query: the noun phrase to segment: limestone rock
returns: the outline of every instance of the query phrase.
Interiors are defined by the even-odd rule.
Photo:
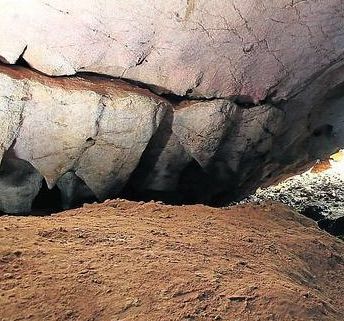
[[[37,172],[34,167],[27,162],[19,159],[14,156],[12,152],[7,152],[2,160],[0,175],[0,211],[11,213],[26,213],[30,212],[33,201],[38,194],[42,185],[42,181],[43,177]]]
[[[5,158],[0,169],[5,175],[0,179],[3,189],[16,183],[18,189],[30,191],[29,196],[17,191],[8,205],[2,205],[3,210],[17,212],[28,209],[39,191],[42,177],[46,179],[49,189],[56,184],[61,191],[62,207],[67,208],[88,200],[112,198],[121,195],[141,199],[155,198],[171,202],[206,202],[212,204],[222,204],[246,195],[260,185],[268,184],[285,174],[299,169],[344,145],[342,95],[343,75],[339,66],[321,76],[312,84],[316,88],[326,81],[328,87],[313,92],[312,87],[301,92],[291,100],[280,104],[269,103],[254,105],[237,102],[233,99],[191,100],[186,98],[179,102],[160,97],[145,89],[110,78],[94,76],[51,78],[25,68],[0,66],[0,77],[2,124],[2,151],[13,155],[11,163],[30,164],[30,168],[23,172],[23,178],[18,178],[19,172]],[[15,177],[9,182],[6,175]],[[14,199],[18,199],[18,208],[14,204]],[[34,185],[29,188],[30,181]]]
[[[15,177],[12,181],[24,190],[29,181],[33,184],[28,197],[17,192],[18,209],[6,204],[3,209],[26,210],[36,195],[41,177],[45,178],[50,189],[56,184],[61,190],[63,206],[67,207],[95,197],[100,200],[120,196],[142,199],[160,199],[175,203],[200,202],[219,205],[243,197],[256,189],[311,166],[317,159],[327,157],[344,146],[344,25],[342,1],[237,0],[221,1],[192,0],[96,0],[78,1],[0,0],[0,68],[0,158],[10,152],[15,163],[22,161],[32,166],[21,180],[12,172],[15,168],[4,159],[0,171]],[[12,184],[0,175],[0,185]],[[16,63],[24,66],[4,66]]]
[[[27,161],[45,178],[49,188],[53,187],[60,178],[58,186],[61,187],[65,205],[72,203],[74,190],[79,188],[81,183],[75,183],[75,177],[63,176],[69,172],[74,173],[83,180],[96,196],[100,199],[115,195],[121,191],[129,176],[136,167],[145,148],[164,115],[167,102],[147,91],[119,82],[98,80],[95,84],[93,80],[81,79],[59,79],[53,80],[22,68],[11,69],[0,66],[0,78],[2,122],[2,150],[11,150],[17,158]],[[10,171],[4,163],[4,171]]]
[[[23,83],[11,78],[5,74],[0,74],[0,159],[2,159],[4,152],[9,149],[17,135],[20,125],[22,118],[23,108],[27,97],[25,93]],[[15,97],[21,97],[19,100]]]
[[[131,79],[163,88],[176,94],[206,97],[227,97],[237,95],[247,96],[253,101],[262,101],[270,94],[276,99],[292,97],[314,77],[337,61],[343,59],[344,25],[342,0],[315,1],[265,0],[233,0],[219,1],[197,0],[92,0],[83,1],[69,0],[52,0],[48,1],[32,0],[0,0],[0,55],[3,61],[13,63],[23,52],[23,57],[32,67],[50,75],[70,75],[83,70]]]
[[[223,141],[223,139],[232,124],[231,121],[236,111],[236,105],[227,100],[218,99],[213,101],[205,101],[189,103],[179,107],[175,114],[172,130],[174,134],[178,137],[179,141],[189,153],[202,167],[206,167],[211,161]]]
[[[99,199],[105,199],[119,193],[122,189],[139,162],[141,156],[164,115],[164,102],[156,100],[150,97],[140,96],[133,93],[128,93],[127,97],[112,97],[103,102],[104,106],[101,116],[97,122],[98,132],[94,144],[87,149],[81,156],[76,165],[76,174],[85,181],[88,186],[92,189]]]
[[[16,139],[14,150],[17,156],[30,162],[45,178],[49,187],[53,187],[58,179],[65,173],[73,168],[76,161],[87,148],[90,143],[89,138],[93,139],[97,135],[96,122],[101,106],[101,99],[103,98],[94,92],[88,91],[79,91],[62,88],[52,88],[43,84],[30,80],[25,80],[26,85],[31,94],[31,98],[25,103],[22,122],[19,133]]]

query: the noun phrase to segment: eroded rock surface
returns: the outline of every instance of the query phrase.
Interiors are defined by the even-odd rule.
[[[172,202],[202,202],[220,204],[247,194],[261,184],[269,182],[290,169],[294,170],[310,163],[322,153],[335,149],[344,142],[341,127],[344,115],[337,107],[342,98],[333,94],[333,89],[329,90],[334,103],[327,106],[325,117],[320,120],[313,113],[313,105],[307,106],[297,112],[288,114],[288,108],[304,96],[296,96],[295,100],[276,106],[272,104],[249,106],[239,104],[230,99],[169,101],[145,90],[118,80],[89,76],[74,78],[50,78],[22,67],[10,67],[0,66],[0,87],[2,123],[1,147],[10,158],[4,156],[1,168],[2,174],[1,179],[2,189],[14,185],[28,193],[17,192],[10,199],[5,192],[0,195],[1,210],[8,212],[27,211],[37,194],[44,178],[49,188],[58,187],[61,191],[63,207],[67,208],[86,200],[95,199],[103,200],[107,198],[123,195],[141,199],[154,198]],[[291,123],[291,116],[300,117],[307,107],[312,117],[300,118]],[[17,170],[17,163],[31,170],[20,178],[21,172]],[[296,132],[291,126],[305,126],[302,131]],[[315,129],[310,128],[313,118],[317,118]],[[326,146],[319,150],[319,141]],[[287,158],[285,153],[291,153],[291,158]],[[317,113],[320,105],[314,105]],[[297,150],[301,155],[292,155]],[[333,109],[337,113],[334,120]]]
[[[4,118],[1,125],[4,129],[1,145],[10,149],[16,158],[27,161],[45,178],[50,189],[68,172],[73,172],[82,179],[99,199],[105,199],[114,195],[121,189],[138,163],[142,153],[157,128],[169,104],[165,101],[147,91],[132,87],[120,82],[109,82],[100,80],[95,83],[90,80],[82,79],[52,79],[21,68],[13,70],[1,66],[0,83],[0,94],[6,102],[0,105]],[[71,190],[60,181],[59,187],[63,190]],[[24,195],[32,201],[37,194]],[[3,171],[9,171],[3,163]],[[7,207],[3,206],[2,210],[8,211]]]
[[[160,199],[172,202],[202,202],[220,204],[243,197],[257,188],[308,167],[317,159],[329,155],[344,146],[344,34],[344,8],[341,0],[317,1],[258,0],[226,1],[181,0],[177,1],[137,0],[103,1],[98,0],[78,1],[0,0],[0,59],[4,64],[26,63],[26,68],[0,65],[0,157],[9,152],[14,159],[24,161],[37,171],[37,177],[44,178],[49,188],[56,186],[61,190],[63,206],[68,207],[84,199],[96,198],[100,200],[120,195],[140,199]],[[36,191],[25,195],[20,194],[19,203],[32,204]],[[2,202],[2,211],[12,211],[15,206]],[[12,168],[3,162],[1,170]],[[29,66],[40,72],[29,71]]]
[[[2,159],[0,174],[0,191],[1,195],[0,200],[0,210],[10,213],[21,213],[30,212],[32,204],[35,198],[38,194],[42,186],[42,178],[43,178],[35,168],[27,162],[16,157],[11,150],[11,152],[6,153]]]
[[[265,0],[212,0],[88,0],[84,1],[70,0],[26,0],[0,0],[0,55],[5,62],[14,63],[24,51],[23,58],[33,67],[49,75],[71,75],[84,70],[132,79],[163,88],[177,94],[207,97],[226,97],[236,95],[247,96],[256,101],[264,100],[271,93],[277,98],[291,97],[315,75],[343,57],[344,25],[342,0],[317,1]]]

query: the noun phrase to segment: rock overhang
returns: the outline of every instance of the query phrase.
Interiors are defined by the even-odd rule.
[[[1,0],[0,27],[0,54],[6,61],[13,63],[21,56],[34,68],[49,75],[60,76],[86,71],[131,79],[163,88],[178,95],[188,94],[195,97],[220,98],[236,95],[247,96],[256,102],[264,100],[272,92],[279,100],[290,97],[320,70],[327,67],[343,55],[343,33],[342,5],[340,0],[332,0],[325,2],[276,0],[272,4],[270,0],[258,1],[254,0],[211,2],[202,0],[192,1],[182,0],[178,1],[128,0],[101,2],[97,0],[79,1],[54,0],[48,3],[40,1]]]
[[[50,188],[56,184],[62,191],[65,207],[70,207],[76,199],[88,198],[90,194],[101,200],[122,195],[138,199],[160,199],[172,202],[200,202],[220,204],[245,196],[256,188],[311,165],[315,160],[331,154],[344,145],[343,119],[344,49],[340,1],[332,0],[326,3],[277,1],[273,4],[260,1],[229,1],[221,7],[209,2],[197,1],[190,6],[190,1],[145,1],[107,2],[103,4],[109,10],[98,10],[99,1],[68,2],[61,0],[48,3],[31,0],[21,7],[14,1],[1,0],[2,6],[0,28],[0,55],[6,63],[15,63],[19,58],[38,71],[16,66],[0,65],[1,83],[2,139],[1,150],[4,154],[3,167],[23,171],[23,177],[14,176],[12,181],[0,177],[1,184],[28,184],[45,178]],[[38,189],[34,182],[34,190],[16,211],[27,211]],[[126,30],[122,28],[124,15],[127,19]],[[147,14],[140,16],[137,8]]]

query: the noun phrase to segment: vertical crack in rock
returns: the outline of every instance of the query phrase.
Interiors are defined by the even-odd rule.
[[[25,84],[21,83],[17,81],[12,82],[12,81],[9,77],[5,75],[0,73],[0,161],[4,153],[4,152],[10,148],[17,136],[23,120],[23,112],[26,98],[25,94]],[[16,99],[16,94],[22,98],[19,100]]]
[[[186,0],[186,9],[185,14],[184,21],[187,21],[193,13],[196,7],[197,0]]]
[[[53,88],[31,80],[24,80],[30,86],[31,99],[26,101],[22,124],[14,146],[14,150],[17,156],[30,162],[45,178],[49,188],[52,188],[56,182],[63,174],[72,169],[75,161],[82,152],[88,138],[93,136],[96,131],[94,118],[96,120],[97,112],[97,105],[99,98],[95,92],[71,90],[57,87]]]
[[[75,160],[73,165],[72,167],[73,169],[78,167],[78,165],[79,161],[82,156],[87,150],[89,148],[95,144],[100,130],[100,123],[102,118],[104,114],[104,110],[106,106],[106,100],[108,99],[105,95],[101,95],[97,107],[97,111],[95,117],[95,121],[94,132],[91,136],[86,139],[79,155]]]
[[[76,172],[77,175],[82,178],[93,191],[99,199],[105,199],[118,194],[125,185],[131,174],[139,163],[141,156],[154,133],[158,127],[165,112],[165,103],[160,102],[150,97],[140,96],[136,94],[127,92],[125,95],[110,99],[106,102],[107,107],[103,112],[103,117],[100,119],[98,136],[94,145],[87,149],[79,160]]]

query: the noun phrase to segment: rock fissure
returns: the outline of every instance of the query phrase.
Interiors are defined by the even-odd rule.
[[[104,74],[97,73],[93,72],[79,72],[74,75],[67,76],[71,79],[75,78],[88,79],[93,79],[96,81],[97,79],[106,80],[110,82],[119,80],[134,88],[137,87],[148,91],[152,94],[160,97],[168,101],[169,103],[177,108],[184,102],[189,102],[223,100],[227,100],[235,102],[239,107],[244,109],[262,105],[269,103],[272,107],[279,108],[279,104],[285,100],[274,101],[273,94],[269,95],[263,100],[259,101],[255,101],[254,98],[246,95],[236,95],[224,97],[220,97],[190,96],[189,93],[199,86],[203,75],[199,75],[195,82],[194,86],[192,88],[188,89],[186,95],[179,95],[169,91],[165,88],[158,88],[153,85],[144,83],[123,77],[114,77]],[[59,76],[58,78],[62,77],[66,79],[66,76]]]

